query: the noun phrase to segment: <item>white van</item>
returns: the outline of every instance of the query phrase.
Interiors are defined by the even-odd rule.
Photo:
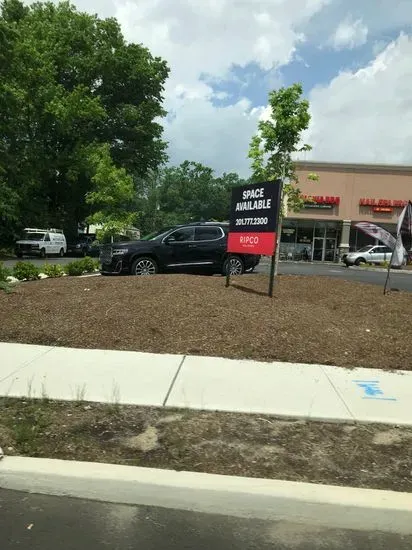
[[[52,228],[50,229],[25,228],[23,238],[15,243],[15,252],[17,257],[21,257],[24,255],[36,255],[44,258],[49,255],[58,255],[63,258],[67,251],[67,245],[65,236],[62,230]]]

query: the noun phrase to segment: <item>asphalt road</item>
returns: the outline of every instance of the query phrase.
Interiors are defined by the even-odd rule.
[[[282,262],[279,267],[279,274],[301,275],[324,276],[365,283],[378,285],[384,287],[386,276],[386,272],[365,270],[364,268],[347,268],[340,264],[312,264],[303,262],[293,263],[284,263]],[[392,271],[390,276],[391,288],[401,290],[412,292],[412,272],[400,272]],[[256,272],[261,273],[269,273],[269,264],[264,262],[256,268]]]
[[[312,264],[303,262],[293,263],[285,263],[281,262],[279,270],[280,274],[323,276],[327,276],[377,285],[384,287],[386,273],[354,268],[347,268],[341,264]],[[408,273],[403,272],[399,273],[391,271],[391,284],[392,288],[412,292],[412,272]],[[64,265],[72,261],[77,258],[69,257],[60,258],[58,257],[50,257],[45,260],[34,258],[24,258],[40,266],[46,262]],[[256,273],[269,273],[269,264],[265,259],[256,269]],[[6,260],[3,265],[12,268],[18,260]]]
[[[162,508],[118,505],[60,497],[40,496],[4,490],[0,490],[0,547],[4,550],[157,550],[314,550],[322,549],[335,550],[412,550],[412,538],[395,534],[312,527],[308,525],[281,521],[264,521],[195,513]]]

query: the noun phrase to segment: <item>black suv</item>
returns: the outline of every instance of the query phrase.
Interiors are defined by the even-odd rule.
[[[167,228],[149,235],[138,241],[122,242],[102,246],[100,254],[101,274],[115,274],[126,273],[134,275],[151,275],[161,272],[208,272],[225,274],[229,267],[231,275],[239,275],[256,267],[260,260],[260,256],[252,255],[231,255],[229,260],[227,253],[227,234],[229,228],[227,224],[209,222],[175,226]]]

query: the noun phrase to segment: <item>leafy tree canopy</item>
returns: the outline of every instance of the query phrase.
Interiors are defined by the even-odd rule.
[[[225,173],[219,177],[215,176],[213,169],[196,162],[186,161],[176,167],[166,167],[156,173],[152,173],[141,185],[140,192],[140,209],[141,213],[139,223],[144,232],[150,232],[162,226],[166,226],[193,221],[223,221],[228,220],[230,205],[231,187],[247,183],[234,173]]]
[[[52,225],[75,231],[78,223],[91,213],[94,203],[85,200],[93,185],[94,169],[102,166],[95,162],[95,156],[104,154],[105,162],[113,161],[113,168],[124,169],[135,178],[144,177],[151,170],[156,170],[166,159],[166,144],[162,139],[162,126],[156,121],[165,114],[162,105],[164,84],[169,72],[166,62],[152,54],[141,45],[126,43],[116,19],[103,19],[78,11],[68,3],[37,3],[27,7],[19,0],[4,0],[0,8],[0,186],[3,191],[0,207],[0,241],[10,237],[24,225]]]
[[[252,176],[251,180],[256,182],[280,179],[284,180],[284,193],[287,197],[288,207],[294,210],[299,210],[302,206],[301,194],[298,185],[298,180],[293,155],[298,152],[310,151],[312,147],[308,144],[302,144],[302,134],[309,126],[310,121],[309,102],[302,98],[303,90],[301,84],[295,84],[290,87],[272,91],[269,95],[270,119],[259,122],[257,134],[252,138],[248,155],[251,160]],[[311,174],[310,179],[317,181],[317,175]]]

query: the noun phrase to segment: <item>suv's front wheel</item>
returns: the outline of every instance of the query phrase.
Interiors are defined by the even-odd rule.
[[[243,274],[245,270],[244,261],[238,256],[229,256],[225,261],[223,267],[223,275],[227,275],[228,271],[231,276],[235,276]]]
[[[152,258],[148,257],[138,257],[133,263],[131,269],[131,274],[136,276],[151,275],[155,275],[158,271],[158,266],[156,262]]]

